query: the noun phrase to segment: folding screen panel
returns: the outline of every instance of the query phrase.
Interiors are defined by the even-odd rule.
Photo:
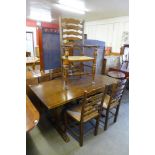
[[[102,67],[104,56],[105,46],[105,42],[103,41],[89,39],[85,39],[87,40],[84,40],[84,45],[94,45],[98,46],[97,54],[96,67],[96,72],[97,74],[101,74],[102,72]],[[84,48],[84,55],[94,57],[94,48]],[[74,50],[74,55],[79,55],[80,53],[80,51],[78,50]],[[92,62],[85,62],[84,64],[91,66],[92,66]],[[85,67],[85,69],[84,67],[85,71],[90,71],[91,68]],[[80,43],[79,40],[78,43]]]
[[[50,69],[59,68],[61,66],[60,51],[60,40],[59,31],[56,29],[43,28],[42,33],[42,40],[43,52],[44,68],[45,70]]]

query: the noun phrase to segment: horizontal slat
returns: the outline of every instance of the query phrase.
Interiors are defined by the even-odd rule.
[[[82,33],[77,32],[73,31],[67,31],[63,32],[63,35],[78,35],[82,36]]]
[[[84,122],[86,122],[91,119],[94,118],[95,118],[100,114],[97,112],[93,112],[95,113],[92,113],[89,115],[84,116]]]
[[[89,106],[85,106],[84,109],[84,111],[88,111],[92,109],[94,107],[90,105]]]
[[[80,24],[81,22],[82,21],[72,18],[63,18],[62,21],[63,22],[67,23]]]
[[[97,113],[99,111],[94,108],[92,109],[91,109],[88,111],[84,112],[84,116],[90,115],[94,113]]]
[[[77,37],[65,37],[62,39],[67,40],[75,40],[73,41],[78,40],[83,40],[81,38]]]
[[[67,30],[73,29],[74,30],[81,30],[83,29],[79,26],[71,25],[63,25],[63,28]]]
[[[67,74],[70,76],[74,76],[87,75],[91,75],[93,73],[80,72],[76,72],[75,73],[71,73]]]

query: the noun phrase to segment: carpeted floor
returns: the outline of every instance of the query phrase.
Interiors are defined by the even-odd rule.
[[[26,135],[26,147],[27,155],[128,155],[129,153],[129,101],[128,97],[130,93],[126,90],[123,95],[122,102],[121,104],[117,122],[114,124],[110,125],[107,131],[103,131],[103,128],[99,127],[99,131],[97,136],[94,136],[93,133],[89,133],[85,138],[84,136],[84,143],[83,147],[80,147],[78,142],[70,136],[70,142],[66,144],[57,132],[47,120],[43,118],[40,123],[41,125],[38,127],[36,127],[32,130]]]

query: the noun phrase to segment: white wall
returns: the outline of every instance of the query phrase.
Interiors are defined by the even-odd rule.
[[[125,17],[120,17],[107,19],[94,21],[88,22],[85,23],[85,34],[87,34],[87,38],[90,39],[94,39],[98,40],[105,41],[107,47],[108,46],[112,46],[112,51],[115,52],[119,53],[120,52],[120,48],[122,44],[122,33],[125,31],[129,32],[129,17],[127,16],[123,16]]]
[[[30,27],[26,26],[26,32],[33,32],[33,36],[34,46],[35,48],[37,46],[36,41],[36,27]],[[33,53],[32,51],[28,51],[32,53],[31,54],[32,57],[35,56],[35,54],[34,56],[35,52]],[[26,44],[26,50],[29,49],[29,44]],[[34,50],[35,50],[35,49],[34,48]]]

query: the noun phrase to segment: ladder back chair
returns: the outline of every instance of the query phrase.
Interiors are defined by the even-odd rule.
[[[81,21],[77,19],[69,18],[61,18],[60,16],[59,20],[60,34],[60,35],[61,56],[62,62],[62,68],[63,76],[65,80],[65,84],[67,85],[67,82],[68,76],[80,76],[86,74],[88,75],[88,73],[84,73],[84,62],[91,62],[94,64],[90,67],[92,67],[92,71],[90,74],[92,75],[93,81],[94,81],[96,66],[97,50],[97,46],[84,45],[84,20]],[[85,56],[84,53],[84,49],[86,48],[93,48],[94,52],[94,56],[93,57]],[[74,55],[74,49],[76,49],[80,51],[79,55]]]
[[[38,77],[38,81],[39,83],[47,81],[51,80],[50,79],[50,73],[48,73],[44,74],[46,73],[42,74],[42,75]]]
[[[103,108],[102,114],[103,118],[102,117],[100,121],[104,124],[104,130],[107,130],[108,122],[109,119],[113,117],[114,117],[114,124],[117,120],[120,104],[120,102],[122,98],[123,93],[125,88],[126,82],[127,80],[125,79],[123,80],[122,80],[118,83],[117,84],[113,84],[111,87],[111,91],[108,91],[108,94],[105,95],[105,98],[103,104]],[[111,113],[112,115],[112,117],[109,117],[109,113]],[[103,123],[103,119],[104,117],[105,119],[105,121]],[[112,111],[112,110],[115,110],[114,114]],[[103,113],[104,111],[105,113],[104,115]]]
[[[62,77],[62,73],[61,68],[56,68],[51,70],[53,71],[49,74],[51,74],[51,79],[53,79],[57,78]]]
[[[84,127],[84,123],[85,123],[92,120],[93,119],[97,120],[96,121],[94,133],[95,137],[96,136],[98,131],[99,121],[102,110],[102,106],[107,89],[107,87],[106,87],[95,90],[94,90],[90,92],[85,91],[84,94],[84,98],[79,101],[79,105],[77,105],[67,110],[66,109],[65,116],[65,131],[67,131],[67,129],[71,129],[69,130],[75,135],[79,137],[79,143],[81,147],[83,145]],[[69,126],[69,118],[75,121],[78,125],[79,131],[79,135],[72,130]]]

